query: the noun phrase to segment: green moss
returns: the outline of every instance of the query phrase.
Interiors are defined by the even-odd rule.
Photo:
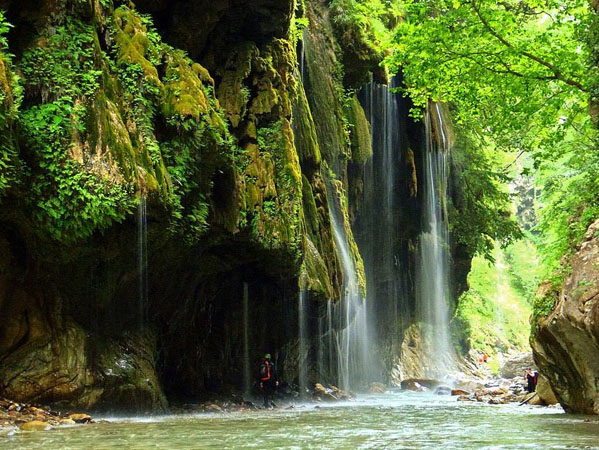
[[[294,105],[294,116],[293,114],[295,137],[295,144],[303,169],[312,172],[321,165],[321,155],[313,119],[303,87],[299,86],[296,99]]]
[[[330,299],[335,298],[334,290],[331,283],[331,279],[327,265],[315,246],[307,235],[304,235],[302,248],[303,258],[302,265],[300,271],[300,289],[309,291],[320,294],[323,298]]]
[[[205,91],[202,79],[212,83],[214,82],[209,76],[208,72],[199,64],[195,63],[191,64],[189,60],[182,51],[176,50],[172,50],[165,55],[166,71],[166,77],[164,83],[163,98],[162,102],[163,114],[167,117],[178,115],[186,117],[193,117],[199,121],[201,115],[208,113],[211,107],[208,97]]]
[[[372,155],[372,139],[370,130],[370,126],[363,109],[356,95],[354,93],[346,104],[345,110],[350,126],[350,134],[352,153],[352,162],[359,165],[363,165]]]
[[[352,233],[349,217],[347,199],[343,185],[339,180],[332,180],[331,184],[333,188],[333,193],[337,198],[335,201],[340,207],[341,212],[343,216],[343,225],[348,246],[350,252],[355,266],[357,280],[363,295],[366,296],[366,280],[363,260],[360,253]]]
[[[235,50],[225,66],[225,70],[220,84],[219,84],[217,96],[221,105],[226,112],[226,116],[235,129],[245,116],[249,99],[249,90],[244,84],[245,80],[250,74],[252,70],[252,60],[259,52],[254,43],[245,43]]]
[[[129,65],[138,64],[143,70],[146,78],[158,84],[159,80],[157,70],[149,59],[149,55],[158,52],[147,35],[148,31],[141,18],[136,12],[124,6],[115,9],[113,17],[114,31],[114,37],[118,47],[117,56],[117,63],[120,65]]]
[[[349,136],[345,125],[347,121],[344,114],[342,101],[344,94],[342,81],[343,77],[343,69],[336,56],[331,50],[331,42],[334,42],[332,27],[328,19],[327,13],[323,11],[324,7],[315,3],[309,3],[308,8],[310,24],[309,30],[304,35],[306,69],[307,75],[304,85],[315,125],[321,154],[323,158],[331,167],[335,167],[337,162],[342,159],[347,160],[351,159],[351,151],[349,143]]]

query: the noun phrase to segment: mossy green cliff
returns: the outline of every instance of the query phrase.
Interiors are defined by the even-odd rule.
[[[0,32],[0,247],[0,312],[6,323],[0,331],[0,389],[12,398],[88,408],[162,409],[170,399],[199,397],[238,386],[241,370],[240,303],[244,284],[249,285],[252,322],[259,323],[267,317],[280,317],[279,323],[252,331],[254,360],[263,352],[286,348],[297,336],[296,298],[300,289],[311,291],[313,302],[339,298],[342,275],[332,235],[325,178],[335,178],[335,202],[342,206],[346,235],[364,288],[363,266],[348,223],[346,162],[363,162],[371,152],[368,126],[358,101],[345,93],[343,66],[336,57],[344,46],[336,41],[325,2],[260,1],[246,7],[231,3],[140,2],[134,4],[104,0],[48,0],[36,10],[24,10],[14,1],[0,1],[0,8],[14,27]],[[310,21],[306,33],[307,75],[303,81],[298,70],[296,19],[303,15]],[[358,78],[366,77],[375,62],[370,55]],[[257,23],[255,29],[240,28],[240,16]],[[323,170],[325,160],[334,173]]]

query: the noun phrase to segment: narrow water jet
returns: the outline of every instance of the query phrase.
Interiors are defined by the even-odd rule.
[[[308,317],[307,318],[308,297],[309,293],[302,289],[299,294],[298,309],[299,340],[298,363],[298,383],[300,391],[300,395],[304,395],[306,393],[308,385],[308,365],[309,341],[307,321]]]
[[[370,358],[372,346],[368,330],[368,318],[366,302],[361,292],[353,257],[350,252],[344,219],[340,211],[339,199],[328,181],[329,198],[336,199],[328,204],[335,245],[342,266],[343,282],[340,302],[334,306],[337,324],[334,343],[337,357],[337,364],[338,384],[346,391],[364,386],[371,380],[370,373],[372,366]]]
[[[249,286],[247,282],[243,282],[243,287],[243,390],[244,396],[248,396],[250,394],[252,385],[251,372],[250,350],[249,323]]]
[[[147,203],[145,194],[141,194],[138,205],[137,224],[137,253],[138,259],[137,263],[138,281],[138,324],[140,328],[146,328],[148,316],[148,274],[147,239]]]
[[[425,146],[423,158],[424,172],[423,217],[423,230],[419,237],[419,248],[416,278],[417,282],[416,297],[423,329],[425,356],[425,375],[433,377],[445,377],[455,371],[455,355],[450,342],[448,301],[449,295],[449,232],[446,202],[448,186],[448,156],[450,150],[442,114],[438,104],[433,104],[427,110],[425,117]]]
[[[304,37],[304,33],[302,33],[300,55],[299,68],[302,82],[303,81],[305,80],[305,53],[306,55],[305,49],[306,41]]]

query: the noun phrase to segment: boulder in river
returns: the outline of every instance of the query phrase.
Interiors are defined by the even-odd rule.
[[[19,425],[19,428],[24,431],[46,431],[51,429],[52,428],[50,424],[46,422],[38,420],[35,420],[31,421],[25,422]]]
[[[447,386],[441,385],[442,386],[438,386],[435,390],[435,394],[440,395],[451,395],[452,391],[452,389],[451,388]]]
[[[370,385],[369,389],[369,393],[372,394],[381,394],[386,392],[387,388],[385,384],[377,382],[375,382]]]
[[[423,378],[412,378],[410,379],[406,379],[401,381],[401,389],[405,390],[420,391],[429,390],[434,389],[442,383],[439,380]]]
[[[502,378],[509,379],[524,376],[524,371],[528,368],[536,369],[536,366],[534,362],[532,353],[523,353],[513,357],[509,359],[501,366],[500,371]]]
[[[335,391],[331,388],[326,388],[320,383],[316,383],[313,392],[313,398],[318,401],[337,401],[340,399],[335,395]]]
[[[460,389],[455,389],[451,390],[451,395],[454,396],[466,396],[470,395],[470,392]]]
[[[538,404],[549,406],[550,405],[554,405],[558,403],[557,399],[546,377],[540,374],[538,379],[538,383],[536,387],[537,396],[538,400]]]

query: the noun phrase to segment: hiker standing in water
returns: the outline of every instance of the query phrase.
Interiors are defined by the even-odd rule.
[[[273,400],[274,393],[279,383],[276,371],[276,365],[271,361],[271,356],[268,352],[265,356],[260,368],[260,384],[263,394],[265,408],[276,407],[276,406]]]
[[[525,376],[527,383],[527,389],[528,393],[532,393],[535,392],[538,377],[538,373],[536,371],[532,371],[532,369],[528,368],[525,372]]]

